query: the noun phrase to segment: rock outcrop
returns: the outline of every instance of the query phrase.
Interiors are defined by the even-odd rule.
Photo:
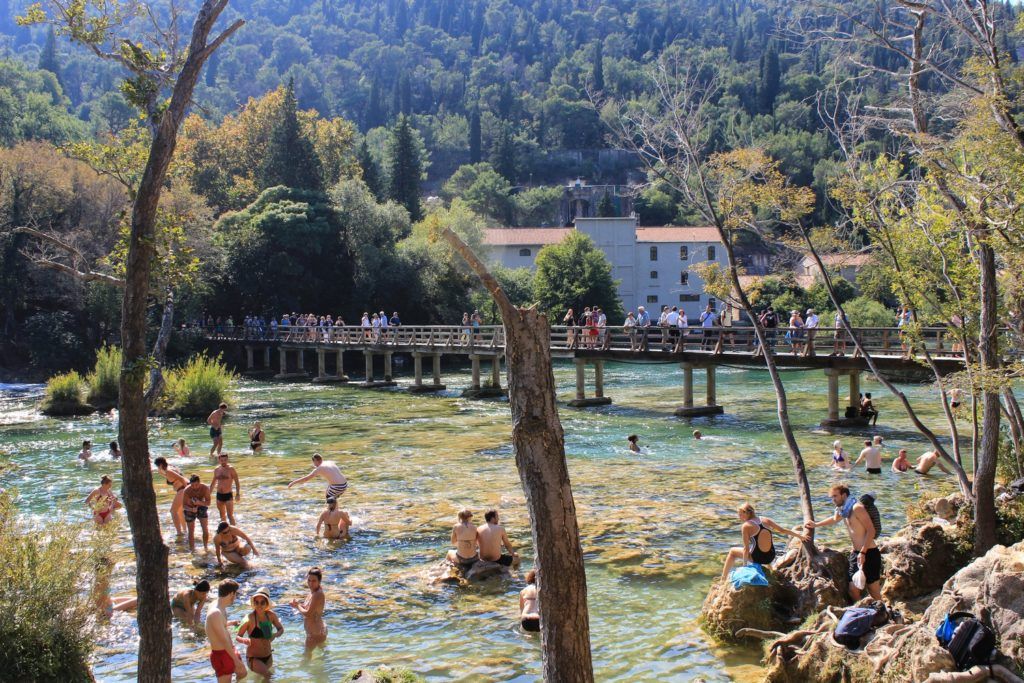
[[[925,522],[908,525],[881,546],[884,562],[882,598],[889,603],[914,599],[935,592],[960,568],[964,566],[969,558],[970,545],[966,543],[961,528],[949,523]]]
[[[473,564],[468,571],[445,560],[440,563],[431,573],[431,582],[435,584],[464,585],[483,581],[495,576],[507,576],[511,574],[509,568],[499,563],[480,560]]]

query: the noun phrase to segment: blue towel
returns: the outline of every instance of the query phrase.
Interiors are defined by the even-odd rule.
[[[768,586],[769,582],[761,565],[757,564],[752,564],[733,569],[730,574],[729,578],[733,585],[734,590],[738,590],[744,586],[748,585],[759,586]]]

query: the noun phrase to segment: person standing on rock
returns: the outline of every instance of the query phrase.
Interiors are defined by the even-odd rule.
[[[741,523],[742,547],[732,547],[727,554],[721,578],[726,581],[736,561],[741,558],[746,564],[768,565],[772,563],[777,555],[773,540],[772,531],[798,538],[802,541],[809,542],[809,536],[780,526],[768,517],[757,517],[752,504],[746,503],[737,509]]]
[[[838,483],[831,488],[830,497],[836,507],[833,517],[818,522],[812,521],[806,523],[805,528],[812,529],[833,525],[841,520],[845,520],[853,546],[848,574],[851,580],[849,584],[849,594],[854,603],[862,597],[862,589],[856,587],[852,580],[858,570],[863,570],[866,581],[866,588],[873,599],[881,600],[880,581],[882,570],[882,556],[875,542],[877,531],[864,505],[851,496],[848,486]]]

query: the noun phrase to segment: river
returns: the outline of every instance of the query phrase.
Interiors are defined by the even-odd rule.
[[[432,681],[538,681],[540,637],[520,631],[516,617],[521,576],[466,588],[430,585],[425,571],[443,557],[458,509],[470,507],[480,522],[486,509],[497,508],[528,569],[532,562],[529,522],[510,444],[508,402],[463,400],[454,389],[435,396],[340,386],[240,380],[232,390],[225,443],[242,481],[242,500],[235,506],[239,526],[252,536],[261,554],[253,569],[239,576],[245,600],[232,607],[232,617],[245,615],[247,599],[259,586],[269,588],[287,632],[275,646],[275,682],[334,681],[351,670],[385,664],[408,667]],[[597,409],[560,408],[587,569],[595,675],[601,681],[757,680],[759,648],[727,650],[712,645],[696,624],[702,599],[728,548],[740,542],[735,507],[749,500],[760,513],[790,527],[799,521],[799,507],[789,459],[775,417],[775,398],[765,371],[718,369],[718,397],[726,415],[685,421],[671,415],[681,400],[681,372],[676,365],[607,364],[606,392],[616,403]],[[55,502],[67,520],[87,520],[81,500],[104,472],[120,476],[104,445],[116,436],[116,417],[108,414],[73,420],[44,418],[34,409],[43,389],[36,385],[0,385],[0,462],[15,466],[0,476],[0,487],[17,488],[28,528],[52,519]],[[815,427],[826,413],[826,379],[821,372],[787,372],[791,416],[807,464],[818,517],[831,513],[826,492],[833,481],[848,480],[855,493],[876,491],[886,533],[904,523],[906,507],[928,493],[953,491],[951,479],[890,473],[868,481],[863,471],[840,478],[829,469],[831,436]],[[341,502],[356,522],[351,541],[333,545],[314,539],[313,530],[323,501],[323,482],[287,489],[287,482],[309,471],[314,450],[338,462],[351,484]],[[152,422],[151,451],[209,482],[212,471],[207,432],[202,423],[167,419]],[[133,681],[137,631],[133,615],[117,613],[98,643],[94,671],[100,681]],[[305,661],[300,617],[285,603],[303,595],[305,568],[315,564],[324,568],[329,644]],[[886,437],[886,466],[899,447],[908,447],[912,460],[927,447],[877,383],[864,381],[882,412],[879,428],[867,434],[841,434],[847,452],[857,453],[862,436],[878,433]],[[155,480],[165,533],[171,532],[171,590],[183,588],[199,577],[223,577],[201,552],[193,559],[183,541],[176,542],[167,512],[172,491],[159,476]],[[200,636],[176,624],[174,634],[174,681],[210,680],[208,652]],[[129,530],[120,512],[113,595],[132,594],[134,583]],[[932,387],[909,386],[907,392],[934,429],[943,427]],[[249,455],[245,429],[262,419],[268,440],[262,455]],[[572,398],[574,373],[570,363],[555,369],[560,398]],[[84,467],[75,462],[82,440],[90,437],[100,458]],[[839,548],[848,544],[841,526],[822,530],[818,538]],[[192,445],[192,458],[174,460],[170,444],[182,436]],[[469,386],[468,371],[445,371],[448,387]],[[624,438],[637,433],[644,453],[630,455]],[[698,371],[694,394],[704,394]],[[696,441],[691,430],[701,429],[706,438]]]

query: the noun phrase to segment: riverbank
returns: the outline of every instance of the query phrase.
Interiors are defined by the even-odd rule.
[[[523,550],[525,569],[532,563],[529,528],[511,449],[507,404],[459,399],[456,387],[468,385],[468,374],[452,374],[451,389],[438,396],[413,396],[400,391],[243,380],[236,385],[225,442],[242,479],[243,497],[237,508],[240,525],[255,538],[262,555],[242,578],[247,591],[267,585],[278,604],[301,595],[302,569],[311,564],[324,565],[331,641],[323,655],[302,663],[299,621],[290,610],[281,609],[287,635],[275,644],[278,682],[337,680],[352,669],[384,663],[408,667],[431,682],[458,679],[535,680],[539,672],[539,639],[521,632],[514,621],[521,577],[464,591],[430,586],[421,574],[443,556],[456,512],[465,505],[480,514],[489,507],[499,508],[514,544]],[[596,676],[603,681],[665,680],[754,681],[764,676],[757,644],[725,649],[709,641],[697,626],[700,604],[729,547],[739,542],[734,507],[748,499],[782,524],[796,524],[799,508],[789,460],[776,427],[774,396],[763,372],[722,370],[717,381],[725,416],[687,421],[671,416],[681,400],[678,366],[613,364],[606,369],[606,387],[615,404],[591,411],[560,407],[588,571]],[[39,388],[18,393],[0,391],[0,459],[21,465],[0,479],[0,486],[20,488],[26,527],[43,526],[57,498],[71,520],[87,517],[79,502],[100,474],[117,468],[104,458],[84,468],[72,464],[84,437],[102,445],[116,434],[116,413],[66,421],[43,418],[34,410]],[[821,374],[786,373],[791,406],[820,514],[828,486],[838,478],[828,467],[832,434],[816,429],[828,402]],[[286,490],[285,483],[309,470],[309,454],[317,449],[336,459],[353,483],[341,501],[357,521],[352,540],[334,547],[311,538],[324,490],[314,484]],[[903,524],[906,507],[928,490],[951,493],[952,483],[938,477],[912,478],[886,472],[880,480],[850,477],[859,490],[868,485],[887,494],[881,511],[888,529]],[[96,677],[106,681],[132,681],[136,632],[133,616],[118,613],[105,633],[96,656]],[[184,436],[193,447],[193,458],[175,463],[209,481],[208,435],[201,421],[156,419],[151,432],[153,453],[171,457],[170,442]],[[174,679],[195,680],[209,673],[202,643],[187,631],[175,627]],[[194,578],[218,576],[200,555],[193,560],[181,543],[172,543],[171,584],[178,589]],[[891,447],[923,450],[923,444],[883,399],[882,433]],[[131,551],[126,523],[116,533],[114,594],[132,593]],[[247,455],[245,429],[258,418],[268,433],[267,449],[260,456]],[[573,397],[573,366],[561,363],[554,368],[562,400]],[[171,489],[158,480],[157,491],[166,535]],[[643,453],[632,456],[624,447],[627,434],[639,433]],[[829,530],[821,537],[838,548],[843,534]],[[906,390],[918,401],[931,389],[913,385]],[[861,434],[842,436],[851,450]],[[925,412],[933,426],[940,426],[941,415]],[[707,437],[698,442],[690,434],[698,427]],[[488,655],[480,657],[481,638],[486,638]]]

